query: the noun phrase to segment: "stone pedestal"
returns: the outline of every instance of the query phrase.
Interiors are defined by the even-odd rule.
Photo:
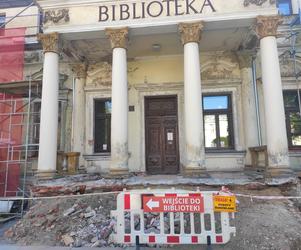
[[[79,159],[80,153],[78,152],[69,152],[65,154],[67,158],[67,164],[68,174],[73,175],[73,174],[77,174],[78,173],[79,163]]]

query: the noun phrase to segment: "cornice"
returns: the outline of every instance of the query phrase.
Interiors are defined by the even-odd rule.
[[[108,3],[112,3],[115,1],[111,0],[36,0],[36,1],[40,7],[44,9],[61,8],[69,7],[88,6],[93,6]],[[136,0],[119,0],[120,3],[123,3],[136,2]]]
[[[37,4],[43,9],[51,9],[71,7],[86,6],[98,6],[102,4],[111,3],[116,3],[116,1],[121,4],[123,3],[127,3],[137,2],[137,0],[91,0],[36,0]],[[277,9],[276,6],[275,9]],[[240,0],[242,1],[244,0]]]

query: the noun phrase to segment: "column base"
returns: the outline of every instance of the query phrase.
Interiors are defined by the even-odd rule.
[[[113,178],[125,178],[129,177],[129,169],[127,168],[122,169],[120,168],[111,168],[109,172],[108,177]]]
[[[265,178],[265,183],[268,185],[282,185],[296,182],[297,178],[296,174],[289,168],[285,166],[283,167],[268,167],[266,171]]]
[[[265,178],[282,178],[291,177],[295,175],[293,171],[288,167],[284,166],[285,167],[268,167],[266,170]]]
[[[40,179],[52,179],[57,175],[57,171],[38,171],[36,175],[37,178]]]
[[[183,176],[188,177],[197,177],[204,178],[209,177],[209,176],[205,167],[196,166],[198,167],[192,166],[185,166],[183,170]]]

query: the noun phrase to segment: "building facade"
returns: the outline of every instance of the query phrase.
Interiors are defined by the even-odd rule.
[[[301,170],[301,135],[300,100],[298,77],[301,65],[298,59],[298,25],[291,25],[293,21],[298,19],[299,1],[205,0],[112,1],[90,0],[36,0],[37,5],[43,13],[43,33],[37,34],[45,56],[34,65],[29,65],[24,69],[33,71],[33,66],[42,79],[41,114],[39,137],[39,150],[37,170],[40,177],[53,176],[57,168],[57,151],[80,152],[80,167],[90,173],[108,174],[112,176],[125,176],[132,172],[152,174],[178,174],[198,176],[210,171],[242,171],[245,166],[251,165],[250,147],[266,146],[268,158],[268,173],[273,176],[289,173],[292,169]]]

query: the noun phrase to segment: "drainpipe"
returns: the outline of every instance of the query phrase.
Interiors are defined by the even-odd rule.
[[[257,81],[256,64],[256,56],[253,56],[252,59],[252,72],[253,90],[255,98],[256,113],[257,127],[257,134],[259,146],[262,146],[262,142],[261,125],[260,115],[259,106],[259,102],[257,86]]]

